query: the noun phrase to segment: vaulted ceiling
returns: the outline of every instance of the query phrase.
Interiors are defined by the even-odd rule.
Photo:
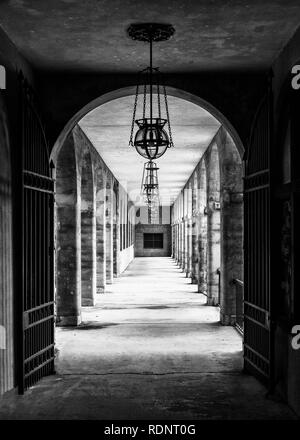
[[[154,44],[154,65],[168,73],[226,72],[263,71],[268,68],[299,26],[300,18],[300,0],[115,0],[0,0],[0,25],[19,50],[35,68],[49,72],[118,73],[135,73],[149,64],[149,44],[131,40],[126,34],[129,24],[143,22],[157,22],[173,24],[176,34],[168,41]],[[158,162],[161,193],[163,202],[167,205],[175,199],[220,126],[216,119],[198,106],[178,98],[170,97],[170,114],[174,135],[175,149],[169,150]],[[133,96],[114,100],[94,110],[85,116],[80,125],[115,175],[129,191],[139,192],[144,160],[128,144],[133,103]]]
[[[165,154],[156,161],[159,168],[158,174],[161,203],[166,206],[172,204],[190,176],[220,126],[219,122],[209,113],[200,107],[183,99],[170,96],[168,99],[170,116],[175,147],[167,150]],[[135,148],[128,146],[134,100],[134,96],[128,96],[111,101],[93,110],[82,119],[79,124],[115,176],[127,190],[132,200],[138,205],[144,204],[139,197],[143,170],[143,164],[147,161],[136,152]]]
[[[262,69],[268,67],[299,25],[300,13],[300,4],[299,0],[130,0],[3,0],[0,3],[0,25],[26,58],[37,68],[49,70],[109,72],[135,72],[149,63],[147,43],[134,42],[127,37],[126,30],[132,22],[163,22],[170,23],[177,29],[174,37],[169,41],[155,44],[154,63],[167,72],[185,72]]]

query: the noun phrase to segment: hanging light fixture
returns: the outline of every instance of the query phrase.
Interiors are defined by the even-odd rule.
[[[134,40],[148,42],[150,45],[150,66],[140,72],[139,79],[136,90],[129,146],[134,146],[139,154],[146,159],[153,160],[157,159],[163,155],[169,147],[173,146],[167,97],[165,85],[161,74],[158,68],[153,68],[152,50],[153,42],[166,41],[174,34],[175,30],[171,25],[147,23],[145,24],[132,24],[128,29],[128,35]],[[142,117],[136,119],[139,92],[141,84],[143,87],[143,106]],[[163,93],[163,97],[166,117],[162,119],[161,93]],[[147,90],[149,84],[149,112],[147,116]],[[154,94],[157,96],[157,114],[153,102]],[[134,137],[134,129],[136,123],[138,129]]]
[[[145,203],[149,207],[154,206],[155,203],[159,202],[159,188],[157,172],[159,168],[157,166],[155,162],[151,161],[144,164],[143,176],[142,180],[141,193]]]
[[[148,218],[150,224],[158,218],[159,212],[160,201],[159,194],[159,188],[157,172],[159,168],[157,166],[152,160],[144,164],[143,176],[141,190],[141,194],[143,198],[144,202],[148,209]]]

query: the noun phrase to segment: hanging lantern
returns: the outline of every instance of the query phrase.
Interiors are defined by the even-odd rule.
[[[156,163],[150,161],[144,164],[143,176],[141,189],[141,193],[145,203],[150,207],[155,203],[159,202],[159,188],[157,172],[159,168],[157,167]]]
[[[147,24],[133,24],[128,29],[128,34],[132,39],[150,43],[150,66],[145,69],[141,72],[136,90],[129,146],[134,146],[139,154],[143,157],[150,160],[154,160],[162,156],[168,148],[173,146],[168,104],[166,90],[164,82],[158,68],[153,68],[152,55],[152,42],[168,40],[174,34],[175,30],[171,25],[145,23]],[[139,93],[141,84],[143,88],[143,105],[142,118],[136,119]],[[166,117],[162,118],[161,94],[163,94],[165,113]],[[157,97],[157,110],[153,104],[154,92]],[[134,129],[136,123],[138,129],[134,137]],[[147,99],[149,94],[149,110]]]

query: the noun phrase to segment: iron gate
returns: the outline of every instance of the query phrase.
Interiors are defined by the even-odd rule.
[[[244,295],[244,364],[245,370],[253,374],[265,383],[270,385],[271,378],[272,345],[271,310],[270,293],[271,289],[270,282],[270,187],[270,154],[272,126],[272,96],[271,89],[269,89],[260,106],[256,115],[252,129],[248,151],[245,164],[244,193],[244,271],[245,288]]]
[[[20,347],[18,347],[19,357],[19,392],[22,393],[41,378],[54,372],[54,263],[53,259],[54,239],[53,229],[54,203],[54,184],[51,174],[47,143],[44,132],[34,100],[34,94],[22,75],[20,75],[21,115],[22,173],[22,266],[23,272],[21,332]]]

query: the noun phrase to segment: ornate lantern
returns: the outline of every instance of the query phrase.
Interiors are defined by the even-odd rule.
[[[159,201],[159,188],[157,172],[158,168],[155,162],[150,161],[144,164],[141,192],[145,203],[150,207]]]
[[[158,168],[155,162],[150,161],[144,164],[143,178],[142,181],[141,193],[145,204],[148,208],[148,216],[150,224],[158,218],[159,214],[160,199],[159,198],[159,188],[157,172]]]
[[[132,123],[129,145],[134,146],[139,154],[143,157],[150,160],[154,160],[162,156],[169,147],[173,146],[166,90],[161,74],[158,68],[153,68],[152,57],[152,42],[168,40],[174,34],[175,30],[171,25],[145,23],[147,24],[132,24],[128,29],[128,34],[132,39],[150,43],[150,66],[140,72],[140,77],[136,89]],[[143,109],[142,118],[136,119],[139,92],[141,84],[143,88]],[[153,98],[154,90],[157,97],[157,115],[154,114]],[[162,118],[161,92],[163,92],[164,105],[166,118]],[[147,118],[147,89],[149,89],[149,114]],[[135,122],[138,128],[133,140]]]

